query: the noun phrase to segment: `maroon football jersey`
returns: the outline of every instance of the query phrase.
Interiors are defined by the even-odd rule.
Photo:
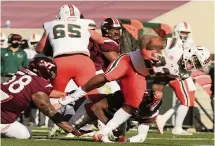
[[[110,63],[104,56],[102,53],[103,52],[107,52],[116,51],[118,53],[120,52],[120,48],[118,44],[114,41],[110,39],[111,40],[105,40],[104,44],[99,45],[94,42],[90,41],[88,48],[90,52],[91,59],[92,59],[95,65],[97,71],[102,69],[105,70],[106,70],[106,69]]]
[[[38,76],[34,73],[29,70],[25,69],[21,69],[20,71],[17,71],[15,75],[7,82],[2,83],[1,86],[1,123],[4,124],[9,123],[13,123],[21,113],[23,111],[24,111],[29,108],[30,105],[32,101],[32,95],[40,91],[45,93],[49,95],[53,89],[53,88],[49,81],[48,81],[43,78]]]

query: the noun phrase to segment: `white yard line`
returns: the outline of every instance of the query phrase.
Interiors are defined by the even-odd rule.
[[[179,140],[206,140],[204,141],[208,140],[206,141],[211,140],[211,141],[215,139],[205,138],[149,138],[151,137],[147,138],[147,139],[154,140],[175,140],[173,141],[177,140],[181,141]]]

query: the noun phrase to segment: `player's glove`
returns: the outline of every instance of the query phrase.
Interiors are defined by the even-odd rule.
[[[58,102],[63,105],[67,105],[68,104],[76,101],[80,98],[86,95],[86,92],[81,89],[81,87],[80,87],[76,90],[75,91],[75,92],[64,97],[59,99]]]

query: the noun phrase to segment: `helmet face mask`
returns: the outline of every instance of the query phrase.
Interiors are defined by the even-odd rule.
[[[179,32],[179,36],[182,41],[184,42],[188,39],[190,32],[186,32],[183,31]]]
[[[192,38],[191,34],[192,32],[190,25],[186,22],[182,22],[174,26],[173,33],[173,37],[176,38],[180,39],[183,43],[189,40],[189,39],[193,39]]]
[[[181,67],[188,71],[190,71],[202,69],[209,64],[209,63],[211,59],[209,49],[205,47],[201,46],[196,46],[197,51],[189,58],[187,59],[183,59],[181,63]]]
[[[116,28],[112,28],[108,30],[108,37],[111,38],[111,39],[116,41],[120,39],[121,35],[121,28],[119,27],[114,27]]]

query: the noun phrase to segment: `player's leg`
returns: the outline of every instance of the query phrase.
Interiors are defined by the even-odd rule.
[[[105,98],[97,102],[92,105],[91,109],[96,117],[103,123],[106,124],[108,120],[109,119],[113,117],[114,111],[115,113],[117,109],[121,108],[124,102],[123,96],[121,91],[118,91],[113,94],[109,94],[104,97]]]
[[[141,143],[144,142],[147,137],[147,136],[149,129],[149,124],[143,124],[145,123],[141,124],[138,126],[138,134],[130,138],[129,137],[129,142],[137,143]]]
[[[86,110],[85,105],[92,102],[93,101],[91,101],[87,98],[78,109],[74,115],[73,115],[69,121],[69,124],[74,126],[74,127],[78,129],[85,125],[88,121],[90,121],[91,118],[88,114]]]
[[[181,104],[176,104],[175,106],[170,109],[162,115],[158,115],[156,119],[156,123],[159,131],[162,135],[163,134],[163,130],[166,123],[170,118],[173,114],[175,114],[177,110],[180,105]]]
[[[101,127],[103,127],[102,125],[105,124],[108,120],[108,119],[105,114],[104,111],[104,110],[108,109],[108,103],[106,98],[103,99],[98,102],[97,102],[91,106],[91,109],[93,113],[98,119],[98,120],[102,122],[103,124],[99,124],[101,125],[100,127],[101,130]]]
[[[192,135],[192,133],[188,133],[188,132],[182,129],[182,126],[185,118],[190,107],[194,106],[195,92],[195,85],[192,80],[191,77],[185,80],[176,80],[173,82],[171,82],[171,86],[175,92],[176,94],[176,95],[181,102],[181,104],[178,108],[176,112],[176,123],[172,132],[173,134],[180,135]]]
[[[139,105],[142,100],[144,93],[146,89],[146,83],[145,78],[139,75],[135,74],[135,72],[131,71],[127,74],[127,77],[121,79],[122,91],[124,96],[125,104],[115,113],[113,117],[106,125],[106,126],[101,129],[95,134],[94,139],[100,141],[107,142],[109,141],[105,141],[108,134],[110,132],[115,129],[120,125],[129,119],[136,108],[138,108]],[[104,141],[103,139],[104,137]]]
[[[96,75],[96,71],[95,66],[91,59],[89,57],[82,55],[76,55],[74,56],[76,61],[77,62],[78,62],[74,67],[74,79],[73,79],[77,86],[81,86],[85,84],[88,81],[94,76]],[[91,100],[95,100],[93,99],[98,97],[96,96],[98,93],[97,89],[96,89],[94,90],[93,90],[89,92],[88,92],[87,96],[90,97]]]
[[[0,124],[1,132],[2,135],[10,138],[23,139],[29,139],[31,136],[31,131],[26,127],[17,121],[13,122],[15,123],[7,124]]]
[[[66,56],[68,57],[63,57],[55,58],[54,60],[57,65],[57,71],[58,73],[55,79],[52,83],[53,86],[55,90],[62,91],[63,93],[67,85],[70,80],[71,78],[72,80],[72,75],[74,74],[73,71],[74,71],[73,68],[73,63],[71,62],[74,62],[73,56]]]

